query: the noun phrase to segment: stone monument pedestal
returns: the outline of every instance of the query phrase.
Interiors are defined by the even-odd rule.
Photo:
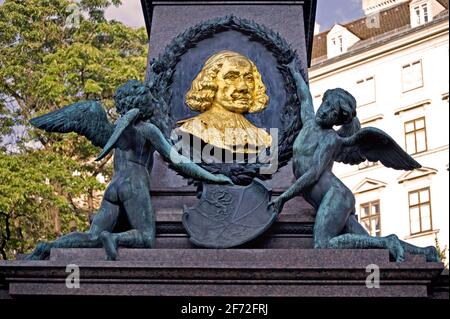
[[[101,249],[53,249],[49,261],[14,261],[0,262],[0,297],[85,296],[221,297],[353,297],[396,298],[400,297],[419,298],[448,298],[448,287],[444,288],[446,282],[438,282],[443,269],[443,263],[427,263],[422,257],[408,255],[406,261],[402,263],[390,262],[388,250],[325,250],[303,249],[239,249],[221,250],[199,249],[120,249],[120,261],[105,261],[105,252]],[[80,287],[69,289],[66,285],[67,272],[66,267],[71,264],[77,265],[80,270]],[[369,288],[365,285],[368,274],[366,267],[370,265],[377,265],[380,270],[380,288]]]

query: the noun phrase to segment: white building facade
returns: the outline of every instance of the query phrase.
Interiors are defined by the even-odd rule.
[[[380,128],[389,134],[424,167],[412,172],[396,171],[375,163],[364,163],[358,166],[336,164],[334,171],[354,193],[356,198],[356,211],[361,223],[375,236],[384,236],[394,233],[402,239],[419,246],[435,245],[437,241],[441,249],[449,245],[449,37],[448,2],[439,0],[402,0],[398,1],[374,0],[363,0],[363,8],[367,16],[344,25],[336,25],[330,30],[316,35],[313,53],[313,63],[309,72],[311,89],[317,109],[327,88],[341,87],[353,94],[358,102],[357,112],[362,125]]]

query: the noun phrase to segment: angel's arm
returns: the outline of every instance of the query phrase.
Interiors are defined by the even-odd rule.
[[[289,65],[290,71],[294,79],[296,85],[298,98],[301,100],[301,117],[303,124],[310,120],[313,120],[315,116],[314,106],[313,105],[313,101],[309,87],[294,62]]]
[[[322,143],[319,143],[319,145],[313,156],[313,163],[306,173],[301,176],[292,186],[281,195],[281,199],[284,203],[299,195],[307,188],[312,186],[317,183],[321,176],[330,166],[334,160],[333,156],[334,156],[336,150],[337,144],[337,139],[333,137],[325,139]]]
[[[215,175],[209,172],[192,162],[187,158],[179,154],[168,142],[159,129],[154,125],[150,123],[146,123],[141,126],[139,131],[146,137],[165,160],[169,162],[178,170],[182,173],[191,177],[197,180],[215,183],[232,184],[231,180],[227,177],[223,175]]]

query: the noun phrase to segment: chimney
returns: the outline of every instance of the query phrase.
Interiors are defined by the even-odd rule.
[[[315,21],[314,35],[316,35],[320,33],[321,25],[316,22]]]

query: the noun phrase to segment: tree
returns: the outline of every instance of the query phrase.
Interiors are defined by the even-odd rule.
[[[116,87],[131,79],[142,80],[145,73],[147,52],[147,35],[144,28],[135,30],[115,21],[107,21],[102,13],[107,6],[120,4],[120,0],[81,0],[78,5],[68,0],[7,0],[0,7],[0,130],[3,142],[0,147],[0,257],[11,258],[16,254],[28,252],[39,240],[50,239],[68,231],[70,222],[80,230],[87,229],[90,215],[96,208],[95,195],[103,189],[103,184],[96,181],[99,175],[110,178],[111,168],[108,159],[99,163],[93,160],[100,151],[84,138],[73,134],[49,134],[33,128],[28,124],[29,119],[77,101],[88,99],[98,99],[110,110],[113,106],[113,95]],[[6,99],[12,99],[12,103],[7,104]]]

